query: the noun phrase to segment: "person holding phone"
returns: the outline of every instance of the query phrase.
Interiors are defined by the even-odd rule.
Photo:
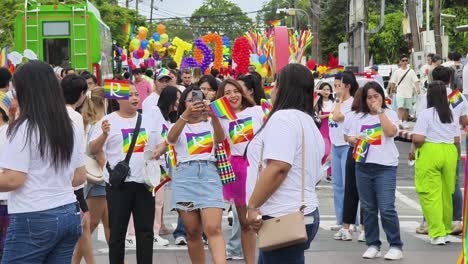
[[[177,210],[182,219],[187,234],[188,250],[192,263],[205,263],[205,256],[202,235],[203,231],[210,241],[209,247],[214,263],[225,263],[226,259],[225,244],[221,227],[224,204],[221,181],[217,171],[215,153],[215,144],[223,142],[225,137],[220,121],[208,108],[208,103],[203,101],[204,97],[203,93],[197,86],[190,86],[182,94],[178,108],[179,118],[169,131],[167,139],[168,143],[174,145],[178,163],[172,181],[172,208]]]

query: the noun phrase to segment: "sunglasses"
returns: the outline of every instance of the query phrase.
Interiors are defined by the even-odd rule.
[[[408,62],[408,59],[402,59],[401,62]]]

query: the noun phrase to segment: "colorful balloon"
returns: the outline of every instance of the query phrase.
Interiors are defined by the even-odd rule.
[[[166,26],[162,24],[158,24],[157,27],[157,33],[159,33],[161,35],[165,34],[166,30]]]
[[[311,59],[306,63],[306,64],[309,69],[312,70],[315,68],[316,64],[315,60]]]
[[[138,59],[144,58],[145,52],[141,47],[140,49],[139,49],[136,51],[138,56],[137,58],[140,58]]]
[[[168,42],[169,38],[167,34],[165,33],[164,33],[160,35],[160,43],[162,44],[166,44],[164,43]]]
[[[141,40],[146,39],[148,31],[149,30],[145,27],[141,26],[138,29],[138,38]]]
[[[154,33],[152,37],[154,41],[160,41],[160,34],[158,33]]]
[[[135,38],[131,40],[129,47],[130,52],[134,51],[139,49],[141,44],[139,39]]]
[[[140,46],[142,49],[146,49],[148,47],[149,41],[145,39],[143,39],[140,44]]]
[[[264,64],[267,62],[267,58],[266,55],[262,54],[259,58],[258,61],[261,62],[259,63],[263,65]]]
[[[175,37],[172,42],[173,45],[177,46],[176,52],[175,53],[173,57],[174,61],[180,66],[181,64],[182,58],[185,52],[185,51],[189,51],[192,50],[192,44],[184,41],[178,37]]]

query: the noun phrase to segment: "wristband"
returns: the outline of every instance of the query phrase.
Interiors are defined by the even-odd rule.
[[[259,208],[247,206],[247,210],[253,210],[258,211],[259,209]]]
[[[182,115],[178,117],[180,118],[180,119],[186,122],[188,122],[188,119],[184,118]]]

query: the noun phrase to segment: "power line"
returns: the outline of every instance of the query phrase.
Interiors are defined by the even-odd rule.
[[[189,16],[184,16],[186,17],[179,16],[181,17],[178,16],[166,18],[164,19],[189,19],[206,18],[219,17],[234,16],[238,16],[256,13],[260,13],[274,11],[277,9],[262,9],[258,10],[245,12],[229,13],[214,15],[209,15]]]

